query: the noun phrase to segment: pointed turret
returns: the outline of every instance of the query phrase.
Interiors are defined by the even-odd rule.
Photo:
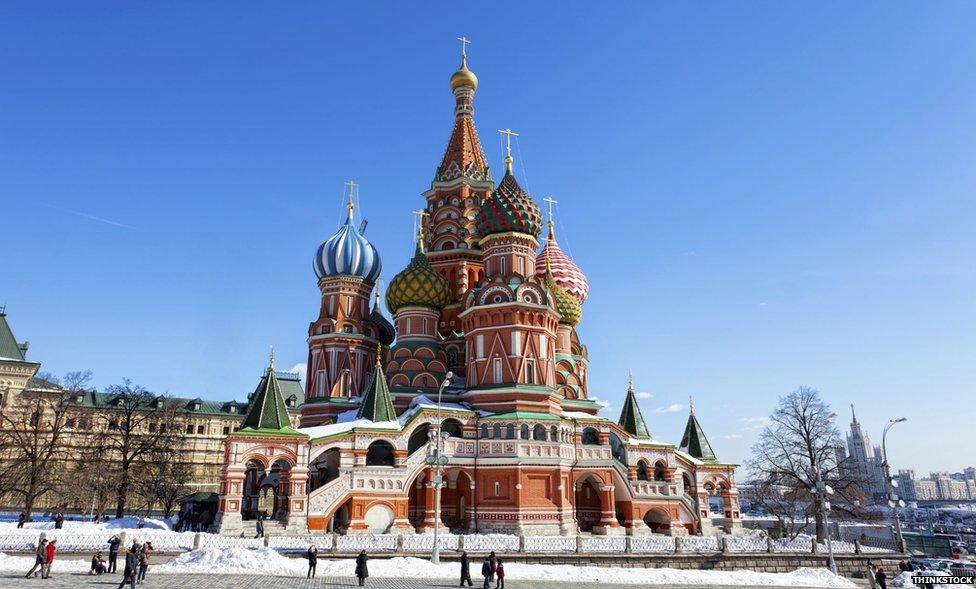
[[[248,411],[241,425],[241,431],[246,433],[246,430],[278,431],[290,433],[297,433],[291,427],[289,414],[274,370],[274,353],[273,348],[265,374],[251,398],[249,402]]]
[[[689,416],[687,424],[679,446],[679,451],[684,452],[695,458],[708,462],[715,462],[717,459],[706,437],[700,424],[697,419],[693,403],[690,399],[689,408]]]
[[[632,374],[628,376],[628,390],[618,423],[622,427],[632,436],[640,438],[649,438],[651,437],[639,407],[634,390]]]
[[[473,120],[473,98],[477,85],[477,78],[467,66],[467,56],[464,47],[467,43],[466,38],[462,43],[461,66],[451,77],[451,87],[456,99],[455,122],[449,142],[441,163],[437,170],[435,181],[450,181],[460,177],[476,180],[491,180],[491,175]]]
[[[396,420],[396,413],[391,398],[387,382],[380,360],[380,354],[377,354],[377,360],[373,376],[364,393],[357,415],[361,419],[368,419],[374,422],[383,422]]]

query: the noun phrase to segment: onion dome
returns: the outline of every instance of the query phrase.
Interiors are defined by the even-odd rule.
[[[424,246],[422,237],[418,239],[415,255],[405,269],[394,277],[387,288],[386,298],[387,306],[394,315],[401,308],[407,306],[416,306],[440,309],[450,302],[450,288],[447,280],[432,268],[424,251]]]
[[[527,234],[537,238],[540,233],[542,225],[542,215],[538,206],[526,191],[521,188],[512,174],[510,161],[511,157],[507,158],[508,168],[505,175],[497,187],[488,198],[484,200],[477,220],[479,233],[483,236],[500,233],[511,232],[517,232]]]
[[[466,61],[466,54],[462,52],[461,64],[460,68],[450,77],[450,83],[452,90],[456,90],[461,87],[469,87],[473,90],[477,90],[478,80],[474,73],[468,69]]]
[[[331,276],[349,276],[358,277],[374,283],[381,273],[381,261],[377,250],[359,231],[354,225],[352,212],[353,206],[351,201],[348,205],[348,216],[345,222],[334,235],[327,240],[318,248],[313,263],[314,270],[319,279]]]
[[[378,333],[377,338],[382,346],[389,346],[395,340],[396,336],[395,328],[392,324],[381,312],[379,308],[379,292],[377,291],[375,295],[374,304],[370,314],[370,321],[376,328]]]
[[[555,238],[553,222],[549,220],[549,231],[545,246],[536,258],[536,279],[544,280],[548,261],[556,284],[564,289],[582,304],[588,296],[588,281],[580,268],[574,263],[572,259],[561,250]]]
[[[557,283],[550,268],[547,266],[543,283],[548,290],[552,293],[556,309],[560,316],[559,323],[563,325],[576,326],[581,321],[582,313],[581,303],[572,295]]]

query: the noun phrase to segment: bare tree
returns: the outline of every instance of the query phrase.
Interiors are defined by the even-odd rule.
[[[106,421],[102,443],[117,463],[116,500],[116,517],[123,517],[127,506],[135,468],[156,453],[165,451],[179,442],[181,438],[178,407],[173,400],[155,395],[125,378],[122,384],[108,387],[110,408],[101,417]]]
[[[840,444],[840,433],[833,422],[834,415],[829,405],[822,400],[818,391],[807,387],[801,387],[781,399],[752,450],[752,456],[747,465],[757,502],[777,517],[794,538],[811,520],[815,521],[817,542],[825,540],[825,530],[821,498],[814,492],[818,468],[823,481],[833,488],[835,494],[831,497],[831,508],[850,513],[857,512],[864,499],[864,483],[853,470],[838,461],[835,449]]]
[[[0,444],[3,448],[6,461],[3,483],[6,492],[19,498],[25,514],[29,517],[41,499],[58,490],[61,482],[62,465],[69,455],[69,446],[64,442],[69,428],[78,411],[75,396],[86,387],[91,377],[91,371],[80,371],[66,374],[59,385],[57,379],[49,375],[45,376],[49,386],[25,393],[0,412]]]
[[[83,511],[90,510],[97,521],[101,520],[107,509],[110,500],[114,499],[119,478],[118,465],[104,444],[102,435],[98,434],[87,437],[86,444],[76,450],[72,464],[67,467],[65,478],[73,483],[64,487],[65,500]]]
[[[187,494],[192,477],[192,466],[184,462],[171,460],[178,449],[170,448],[165,451],[156,451],[139,466],[133,479],[133,487],[141,500],[141,506],[145,511],[145,516],[149,516],[155,506],[160,508],[164,517],[169,517],[180,498]]]

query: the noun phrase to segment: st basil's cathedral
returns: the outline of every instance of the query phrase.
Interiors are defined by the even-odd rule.
[[[390,280],[384,299],[393,323],[382,314],[376,283],[382,272],[381,256],[353,220],[352,185],[347,213],[338,230],[315,250],[313,266],[321,296],[320,310],[308,327],[307,389],[299,427],[292,427],[272,361],[251,397],[241,428],[226,439],[215,531],[238,535],[260,514],[287,531],[406,534],[430,532],[437,526],[458,533],[508,533],[528,535],[708,534],[741,529],[735,465],[718,461],[692,408],[679,445],[654,439],[639,407],[631,380],[619,420],[606,419],[587,391],[588,352],[577,333],[589,287],[583,271],[559,248],[551,215],[547,224],[537,203],[516,181],[510,148],[501,180],[495,182],[474,125],[474,98],[479,82],[462,51],[460,68],[449,78],[455,104],[452,133],[427,191],[412,260]]]

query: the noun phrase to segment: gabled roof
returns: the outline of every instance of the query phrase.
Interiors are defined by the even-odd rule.
[[[21,362],[26,362],[26,354],[29,344],[25,342],[21,344],[17,342],[7,321],[5,312],[0,309],[0,359],[11,360]]]
[[[357,415],[358,419],[367,419],[374,422],[386,422],[396,420],[397,416],[392,402],[388,385],[381,363],[381,351],[377,352],[376,365],[372,376],[365,390]]]
[[[632,436],[640,438],[649,438],[651,437],[639,407],[634,390],[632,376],[630,376],[628,382],[628,389],[623,407],[618,422],[620,426]]]
[[[689,416],[687,424],[679,446],[679,451],[683,452],[697,459],[707,462],[716,462],[717,458],[709,443],[697,418],[692,404],[690,408]]]

